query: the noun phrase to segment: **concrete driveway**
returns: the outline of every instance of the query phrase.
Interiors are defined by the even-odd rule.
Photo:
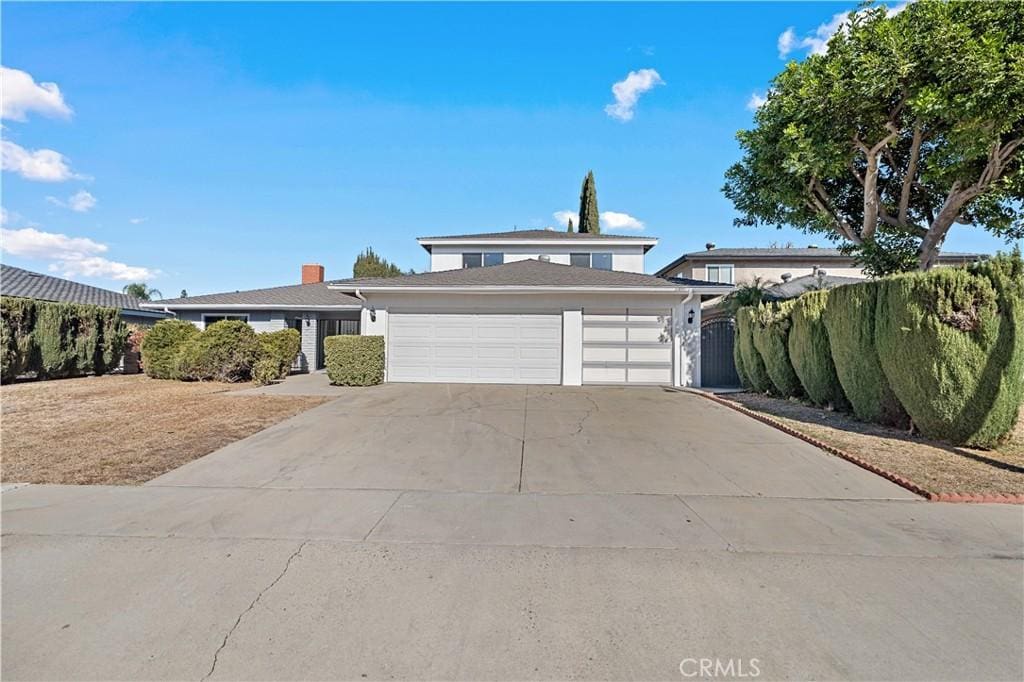
[[[3,492],[3,677],[7,679],[565,679],[686,679],[707,658],[768,679],[1020,679],[1024,674],[1023,517],[1018,506],[930,504],[867,472],[696,395],[655,388],[553,388],[497,386],[389,385],[368,389],[332,390],[339,398],[138,487],[27,486]],[[273,390],[304,390],[289,382]]]

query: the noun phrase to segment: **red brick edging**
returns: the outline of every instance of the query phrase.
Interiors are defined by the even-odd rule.
[[[894,473],[881,468],[860,458],[797,430],[776,419],[705,391],[693,390],[697,393],[717,403],[746,415],[865,469],[931,501],[967,503],[989,503],[1024,504],[1024,495],[956,493],[939,493],[928,490]]]

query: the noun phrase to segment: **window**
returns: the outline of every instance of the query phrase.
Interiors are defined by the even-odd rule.
[[[570,265],[580,267],[590,267],[590,253],[570,253]]]
[[[570,253],[570,265],[580,267],[586,267],[604,270],[612,270],[612,254],[608,253]]]
[[[734,284],[734,266],[730,264],[726,265],[709,265],[706,266],[707,273],[706,280],[713,282],[730,284]]]
[[[504,254],[499,252],[489,252],[487,253],[473,252],[471,253],[462,253],[462,268],[472,268],[486,266],[500,265],[504,263]]]
[[[244,322],[248,322],[249,318],[248,314],[211,315],[203,315],[204,329],[217,322],[224,320],[239,320]]]

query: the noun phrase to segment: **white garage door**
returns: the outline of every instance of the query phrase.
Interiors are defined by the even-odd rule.
[[[561,384],[561,314],[464,314],[390,313],[388,323],[388,380],[398,382],[507,383],[531,384]]]
[[[612,309],[583,309],[583,383],[602,384],[628,383],[643,384],[672,384],[672,340],[671,310]]]

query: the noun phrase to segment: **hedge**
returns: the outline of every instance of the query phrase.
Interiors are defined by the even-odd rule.
[[[738,337],[738,324],[734,322],[734,330],[736,330],[734,334],[733,353],[734,364],[738,378],[742,387],[748,390],[753,388],[752,384],[744,369],[741,347]]]
[[[755,346],[753,336],[753,332],[755,309],[751,307],[741,307],[736,314],[736,343],[739,347],[744,371],[750,386],[755,391],[761,393],[772,391],[774,386],[767,372],[765,364]]]
[[[285,329],[277,331],[261,333],[257,335],[259,346],[259,353],[252,369],[252,380],[259,385],[265,385],[278,380],[284,379],[288,374],[301,348],[301,336],[298,330],[292,329]]]
[[[780,303],[762,304],[754,311],[752,328],[754,345],[763,360],[767,373],[778,395],[785,398],[801,396],[803,392],[800,381],[795,372],[789,358],[788,345],[788,338],[791,325],[790,314],[794,301],[785,301]]]
[[[179,378],[188,381],[207,381],[238,382],[251,380],[253,366],[261,350],[256,333],[248,323],[240,320],[222,320],[208,326],[203,332],[188,339],[180,349],[177,356],[176,373]]]
[[[364,386],[380,384],[384,380],[385,352],[384,338],[379,336],[338,335],[325,338],[324,347],[327,374],[332,384],[347,386]]]
[[[1021,294],[1021,262],[1006,258],[1001,262],[970,270],[963,268],[941,268],[925,273],[914,273],[888,278],[879,282],[875,321],[875,340],[882,369],[892,389],[923,435],[965,445],[992,446],[1013,429],[1024,394],[1024,304]]]
[[[32,373],[43,379],[79,376],[91,373],[103,374],[117,367],[123,354],[129,331],[117,309],[90,305],[52,302],[6,297],[0,299],[0,317],[2,321],[2,368],[0,378],[7,382],[23,374]]]
[[[849,403],[843,391],[832,359],[827,330],[822,318],[828,299],[828,290],[807,292],[794,301],[790,316],[792,324],[788,339],[789,359],[807,397],[814,403],[820,406],[843,410],[849,409]]]
[[[831,354],[841,386],[852,407],[854,414],[863,420],[905,427],[909,419],[892,390],[879,362],[875,341],[876,302],[879,288],[877,280],[830,289],[823,316],[828,335]]]
[[[185,344],[202,332],[192,323],[177,319],[165,319],[159,321],[146,333],[141,346],[143,369],[147,376],[158,379],[180,379],[177,364],[178,354]]]

